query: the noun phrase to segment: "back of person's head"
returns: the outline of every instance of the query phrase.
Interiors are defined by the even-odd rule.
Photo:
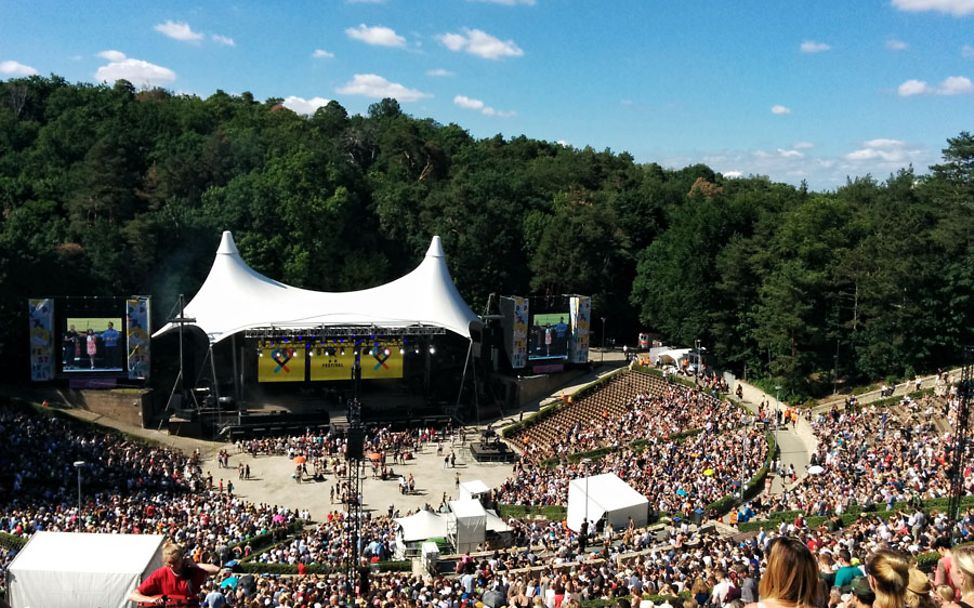
[[[937,595],[941,598],[943,604],[947,604],[954,601],[955,597],[955,591],[950,585],[946,584],[941,584],[936,587],[936,591]]]
[[[185,554],[185,550],[183,546],[177,543],[169,541],[164,544],[163,551],[163,560],[164,564],[169,564],[175,561],[176,557],[181,557]]]
[[[838,552],[838,559],[845,564],[849,564],[851,561],[851,556],[848,550],[843,549]]]
[[[819,590],[819,578],[816,560],[807,547],[797,539],[786,537],[780,537],[771,542],[767,558],[767,567],[760,581],[759,592],[761,598],[782,600],[796,605],[809,606],[816,606]]]
[[[967,593],[974,592],[974,546],[969,545],[955,548],[951,552],[952,563],[956,566],[962,575],[962,592]]]
[[[616,608],[631,608],[631,604],[627,598],[620,598],[616,600]]]
[[[933,608],[934,601],[930,594],[932,586],[926,574],[914,567],[910,567],[909,572],[908,584],[905,599],[905,605],[909,608]]]
[[[899,608],[903,606],[907,586],[909,582],[909,563],[904,555],[888,549],[881,549],[872,553],[866,560],[866,572],[869,577],[870,584],[876,595],[874,604],[875,608]]]

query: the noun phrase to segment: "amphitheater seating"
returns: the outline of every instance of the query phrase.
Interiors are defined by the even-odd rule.
[[[537,424],[522,430],[509,438],[517,445],[524,446],[529,444],[542,445],[553,445],[564,440],[566,434],[576,423],[597,424],[601,420],[623,416],[637,395],[642,394],[659,395],[663,394],[668,385],[663,378],[647,374],[629,371],[622,371],[599,388],[580,397],[574,397],[571,403],[560,406],[556,412]]]

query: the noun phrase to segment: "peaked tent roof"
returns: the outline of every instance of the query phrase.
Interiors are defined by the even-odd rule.
[[[480,321],[458,292],[447,267],[445,254],[439,236],[434,236],[422,262],[413,271],[394,281],[369,289],[351,292],[316,292],[287,285],[269,278],[250,268],[242,258],[229,231],[224,231],[214,262],[206,279],[195,296],[185,307],[185,316],[196,320],[193,324],[206,333],[211,343],[216,343],[240,331],[264,327],[283,329],[306,329],[331,326],[373,326],[381,328],[398,328],[422,325],[440,327],[469,338],[471,324]],[[176,328],[177,324],[169,323],[155,333],[154,337]]]

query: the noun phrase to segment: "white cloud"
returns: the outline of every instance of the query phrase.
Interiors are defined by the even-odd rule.
[[[225,36],[218,34],[212,34],[211,38],[213,41],[226,46],[235,47],[236,45],[235,41],[233,38]]]
[[[161,86],[173,82],[176,78],[176,74],[170,69],[141,60],[132,58],[123,58],[118,61],[111,61],[106,65],[99,67],[95,74],[95,79],[100,82],[113,82],[120,79],[125,79],[137,86]]]
[[[897,90],[899,96],[905,97],[924,94],[931,92],[930,88],[926,82],[914,79],[910,79],[902,83]]]
[[[937,93],[940,95],[957,95],[974,93],[974,85],[968,77],[958,76],[952,76],[945,79],[938,88]]]
[[[901,40],[893,38],[891,38],[886,41],[885,45],[886,49],[893,51],[899,51],[906,50],[909,45],[905,42]]]
[[[282,103],[283,106],[299,114],[306,115],[314,114],[316,110],[328,104],[331,100],[316,96],[310,99],[306,99],[296,96],[288,96]]]
[[[502,117],[504,118],[513,116],[517,114],[512,111],[499,111],[480,100],[461,95],[456,95],[453,101],[455,105],[467,109],[478,111],[487,116],[492,117]]]
[[[126,58],[125,54],[119,51],[115,50],[105,50],[98,53],[97,56],[105,59],[111,62],[117,62],[122,61]]]
[[[170,38],[181,41],[188,42],[198,42],[204,38],[203,34],[192,30],[188,23],[184,22],[176,22],[168,19],[166,22],[153,26],[155,30]]]
[[[949,76],[934,88],[924,81],[914,79],[908,80],[901,84],[898,88],[898,95],[905,97],[919,95],[934,95],[949,96],[969,94],[974,93],[974,84],[969,78],[962,76]]]
[[[393,47],[401,47],[405,45],[405,38],[397,34],[393,29],[382,26],[369,27],[364,24],[360,24],[359,26],[345,29],[345,33],[351,38],[371,45]]]
[[[805,150],[814,148],[815,146],[812,142],[807,142],[801,141],[803,142],[796,142],[792,147],[793,149],[800,150]]]
[[[808,54],[818,53],[827,51],[831,49],[830,44],[809,40],[805,40],[800,45],[801,52]]]
[[[967,58],[974,58],[974,46],[968,44],[964,44],[961,49],[961,53],[962,57]]]
[[[401,102],[411,102],[432,96],[415,89],[410,89],[398,83],[391,82],[376,74],[355,74],[353,80],[338,88],[337,92],[349,95],[359,95],[374,98],[394,98]]]
[[[864,146],[871,148],[879,148],[888,149],[901,148],[906,145],[904,141],[887,138],[878,138],[876,139],[868,140],[864,142]]]
[[[323,49],[315,49],[313,53],[312,52],[312,57],[316,59],[323,59],[334,58],[334,53],[327,51]]]
[[[886,169],[891,169],[905,166],[910,163],[921,160],[924,154],[922,150],[912,147],[905,142],[900,140],[887,138],[880,138],[863,142],[862,147],[846,154],[843,158],[854,166],[862,163],[872,161],[879,167]]]
[[[442,34],[439,38],[440,42],[449,49],[455,52],[465,52],[486,59],[499,59],[505,57],[519,57],[524,54],[523,50],[512,40],[503,41],[481,30],[464,28],[463,34],[453,33]]]
[[[974,13],[974,0],[893,0],[892,4],[897,8],[904,11],[920,12],[925,11],[932,11],[950,14],[954,16],[963,16]]]
[[[772,106],[770,110],[773,114],[780,115],[785,115],[791,113],[791,109],[781,104],[777,104]]]
[[[466,97],[461,95],[456,95],[453,100],[454,104],[466,109],[481,110],[485,105],[483,101]]]
[[[427,71],[426,74],[427,76],[436,77],[449,77],[454,75],[454,73],[450,71],[443,68],[435,68]]]
[[[509,6],[523,5],[530,6],[534,6],[537,0],[476,0],[476,1]]]
[[[743,172],[736,170],[729,170],[731,171],[726,171],[721,174],[726,178],[733,179],[740,178],[743,176]]]
[[[804,154],[798,150],[792,149],[783,149],[779,148],[777,151],[778,155],[783,158],[803,158]]]
[[[0,74],[10,75],[27,76],[38,74],[38,71],[34,68],[28,65],[23,64],[13,60],[6,60],[4,61],[0,61]]]

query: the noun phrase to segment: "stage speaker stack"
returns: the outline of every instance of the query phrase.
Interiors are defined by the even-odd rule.
[[[364,429],[362,426],[354,425],[348,428],[348,438],[346,456],[346,460],[362,460],[364,449]]]

